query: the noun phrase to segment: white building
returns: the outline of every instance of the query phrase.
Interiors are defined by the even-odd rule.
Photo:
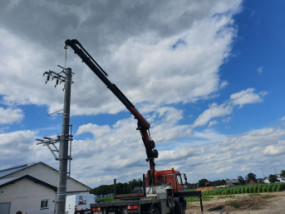
[[[16,214],[17,211],[22,211],[22,213],[35,214],[54,214],[55,210],[55,204],[56,194],[59,176],[58,175],[58,171],[42,162],[24,165],[7,169],[0,170],[0,214]],[[70,177],[67,181],[67,194],[85,194],[90,192],[91,188],[76,180]]]

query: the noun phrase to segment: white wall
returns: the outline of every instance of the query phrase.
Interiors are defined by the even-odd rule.
[[[26,212],[29,214],[53,214],[54,212],[56,193],[55,191],[44,186],[33,182],[33,181],[27,179],[23,179],[12,184],[0,188],[0,202],[11,202],[10,214],[14,214],[18,211]],[[41,200],[46,200],[44,199],[48,199],[48,209],[41,210]]]

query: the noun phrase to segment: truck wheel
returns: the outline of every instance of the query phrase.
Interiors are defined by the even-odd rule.
[[[180,202],[181,203],[176,203],[175,209],[174,210],[175,214],[185,214],[185,208],[184,204]]]
[[[183,203],[179,203],[180,207],[179,210],[180,208],[180,214],[185,214],[185,207]]]
[[[158,207],[156,206],[154,206],[152,210],[152,213],[155,214],[161,214],[161,213]]]

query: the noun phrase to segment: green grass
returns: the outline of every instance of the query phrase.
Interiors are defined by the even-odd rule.
[[[192,192],[197,190],[194,189],[186,189],[183,191],[188,192]]]
[[[187,203],[190,202],[199,202],[200,200],[200,198],[198,197],[187,197],[185,198]],[[215,197],[211,196],[202,196],[202,200],[205,201],[209,201],[213,199]]]

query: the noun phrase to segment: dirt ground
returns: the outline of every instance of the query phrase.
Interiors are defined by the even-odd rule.
[[[212,214],[216,213],[221,214],[225,214],[229,213],[234,214],[285,214],[285,191],[281,192],[267,193],[247,194],[243,194],[220,196],[215,196],[212,200],[203,202],[204,214]],[[186,214],[197,214],[201,213],[200,204],[199,202],[190,202],[187,206]]]

